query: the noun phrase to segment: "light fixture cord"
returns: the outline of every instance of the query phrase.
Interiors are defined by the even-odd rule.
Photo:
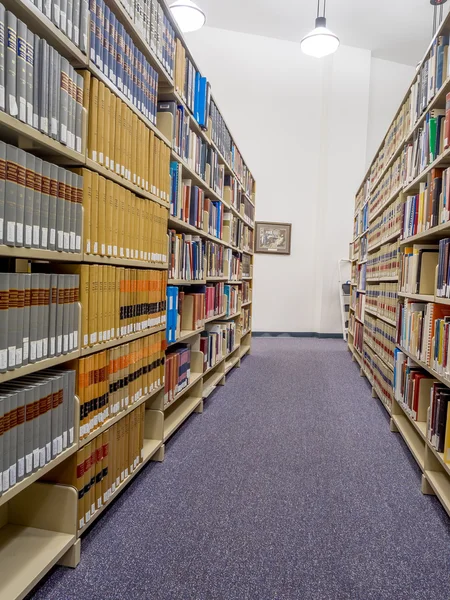
[[[320,0],[317,0],[317,17],[319,17],[320,7]]]

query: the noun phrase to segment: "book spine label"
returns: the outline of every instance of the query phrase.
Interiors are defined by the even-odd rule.
[[[1,273],[0,276],[0,372],[4,373],[7,371],[8,363],[8,318],[9,296],[9,274],[5,273]]]
[[[0,243],[4,243],[5,211],[6,182],[6,144],[0,140]]]

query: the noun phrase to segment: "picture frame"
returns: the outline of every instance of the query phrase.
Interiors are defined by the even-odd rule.
[[[290,255],[291,251],[291,237],[292,223],[262,222],[257,221],[255,224],[255,253]]]

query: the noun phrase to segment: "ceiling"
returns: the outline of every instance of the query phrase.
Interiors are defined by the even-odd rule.
[[[415,65],[422,57],[431,38],[433,8],[428,0],[327,0],[327,26],[339,36],[342,44],[371,50],[375,57],[411,65]],[[316,0],[195,0],[207,14],[207,26],[298,42],[313,28],[317,7]],[[450,7],[450,1],[443,7],[446,13]]]

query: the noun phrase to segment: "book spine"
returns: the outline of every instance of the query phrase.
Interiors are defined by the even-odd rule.
[[[17,395],[17,481],[19,482],[23,480],[25,472],[25,403],[25,392],[22,388]]]
[[[69,178],[69,172],[59,166],[58,171],[58,178],[59,182],[58,191],[58,197],[63,206],[63,213],[62,230],[63,234],[62,241],[62,250],[69,252],[70,248],[71,213],[70,183]]]
[[[75,150],[80,153],[82,152],[82,137],[83,115],[83,89],[84,81],[82,76],[75,73],[76,83],[76,95],[75,128]]]
[[[43,289],[42,314],[42,322],[43,326],[42,337],[42,356],[45,360],[49,355],[49,323],[50,315],[51,293],[51,274],[43,274]]]
[[[80,22],[79,43],[79,47],[82,52],[87,55],[88,53],[89,19],[89,5],[88,0],[80,0]]]
[[[65,170],[60,167],[56,167],[57,194],[56,211],[56,250],[60,251],[64,251],[64,235],[65,213]]]
[[[31,294],[31,274],[24,274],[24,296],[23,317],[22,352],[23,364],[25,365],[29,363],[29,354],[30,326],[30,316]]]
[[[51,250],[60,249],[57,245],[58,231],[58,227],[63,221],[63,212],[61,215],[61,211],[65,207],[60,205],[58,195],[58,166],[51,164],[50,169],[49,201],[48,238],[49,242],[47,247]]]
[[[7,394],[3,399],[2,403],[3,407],[3,415],[2,419],[3,423],[3,471],[0,473],[2,481],[2,492],[5,493],[9,489],[10,471],[10,398]]]
[[[66,8],[67,14],[67,33],[66,33],[68,38],[73,41],[73,2],[76,0],[67,0]]]
[[[54,357],[56,354],[56,334],[57,312],[58,290],[58,274],[51,274],[50,285],[49,310],[49,325],[48,329],[49,349],[49,357]]]
[[[34,189],[35,167],[35,156],[27,152],[25,157],[26,161],[26,172],[25,179],[26,177],[24,204],[24,246],[28,248],[32,248],[33,236],[34,204]]]
[[[54,74],[55,72],[55,57],[56,51],[50,46],[48,50],[49,60],[46,66],[48,71],[47,75],[48,79],[48,88],[47,92],[49,127],[49,135],[54,139],[58,139],[56,111],[55,92],[54,88],[55,82]]]
[[[68,171],[67,170],[66,175],[69,179],[70,183],[70,211],[71,209],[70,218],[70,252],[76,252],[77,223],[77,215],[78,191],[76,186],[77,182],[77,175]]]
[[[76,207],[75,212],[75,250],[78,254],[81,252],[82,242],[83,214],[83,177],[80,175],[76,175],[75,178]]]
[[[45,331],[44,322],[44,310],[45,288],[45,274],[41,273],[42,274],[38,274],[38,295],[37,318],[38,319],[37,326],[36,353],[36,360],[38,361],[42,360],[43,356],[43,340]]]
[[[9,11],[6,11],[6,112],[12,116],[17,117],[19,112],[17,101],[17,20],[14,14]]]
[[[16,359],[15,364],[16,368],[22,366],[23,362],[23,343],[24,321],[24,314],[25,286],[25,274],[20,272],[17,276],[17,327],[16,350]]]
[[[39,73],[37,81],[39,81],[39,130],[47,135],[49,130],[48,123],[48,91],[49,83],[48,78],[49,46],[45,40],[41,39],[39,41],[39,58],[40,62],[39,69]]]
[[[34,34],[29,30],[27,31],[26,52],[26,90],[27,112],[27,123],[29,126],[33,126],[33,119],[34,109],[33,105],[34,93],[33,77],[34,69]]]
[[[5,34],[6,16],[6,12],[4,6],[0,2],[0,110],[5,112],[6,108],[5,85],[6,85],[5,60]]]
[[[35,158],[34,175],[33,213],[32,246],[36,248],[47,248],[47,238],[44,239],[44,230],[48,230],[48,199],[47,197],[46,215],[42,215],[42,174],[43,162],[40,158]]]
[[[8,331],[9,329],[8,324],[9,290],[9,273],[0,273],[0,373],[6,373],[8,366]]]
[[[61,67],[60,90],[60,142],[67,145],[68,141],[68,128],[69,106],[69,64],[66,58],[61,57]]]
[[[9,276],[9,288],[8,311],[8,370],[13,370],[16,366],[16,355],[17,333],[17,274],[11,273]]]
[[[51,4],[53,5],[52,20],[55,26],[59,28],[60,26],[60,0],[51,0]]]
[[[64,293],[64,275],[58,275],[57,303],[56,333],[56,355],[60,356],[63,352],[63,328],[64,306],[64,302],[65,298]]]
[[[75,149],[75,129],[76,107],[75,108],[76,100],[76,93],[74,93],[75,86],[74,83],[74,70],[72,66],[68,64],[68,105],[67,128],[67,146],[72,149]]]
[[[16,212],[16,245],[22,247],[24,244],[24,222],[25,200],[26,172],[26,152],[20,149],[18,151],[17,189]]]
[[[5,236],[4,234],[5,222],[5,208],[6,186],[6,150],[7,148],[4,142],[0,141],[0,244],[3,244]]]
[[[67,0],[59,0],[60,12],[60,22],[59,26],[62,32],[66,34],[67,34]]]
[[[38,35],[34,35],[33,60],[33,82],[40,82],[39,76],[40,62],[40,39]],[[39,107],[39,102],[40,94],[39,85],[36,83],[33,88],[33,126],[35,129],[39,129],[40,123],[39,114],[40,116]]]

